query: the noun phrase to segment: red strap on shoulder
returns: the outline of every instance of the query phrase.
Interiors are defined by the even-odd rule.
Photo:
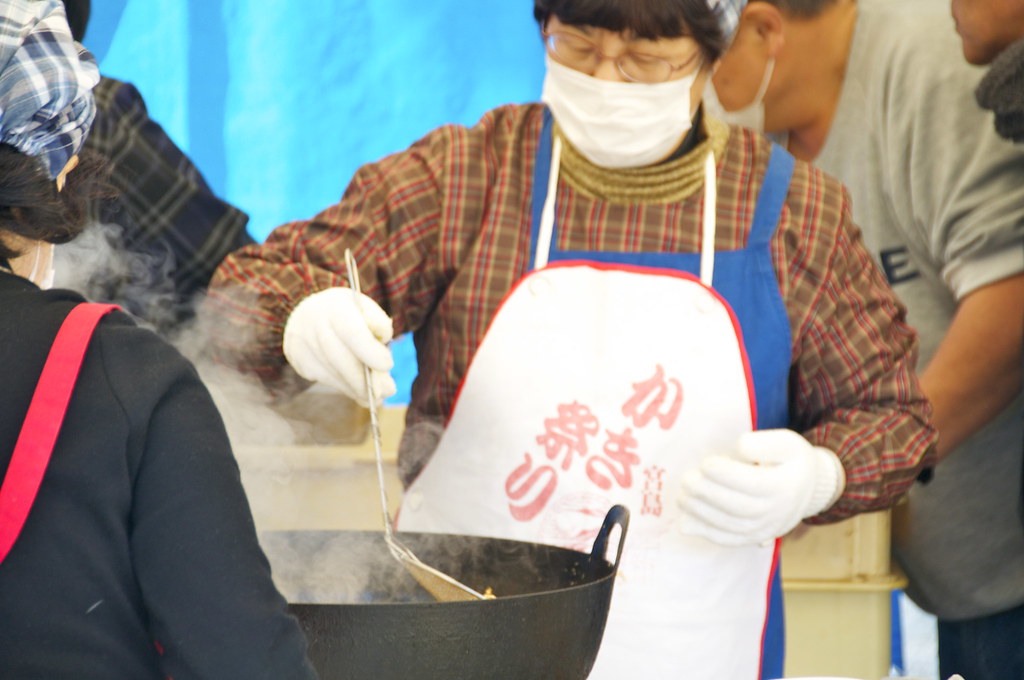
[[[0,491],[0,563],[4,560],[18,537],[35,499],[57,438],[90,340],[97,325],[102,317],[118,307],[114,305],[83,303],[76,306],[65,319],[54,341],[39,379]]]

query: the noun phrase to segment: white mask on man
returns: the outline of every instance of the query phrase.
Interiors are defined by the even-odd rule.
[[[704,105],[708,113],[724,122],[752,129],[758,132],[764,132],[765,124],[765,112],[764,97],[769,86],[775,65],[775,57],[769,57],[760,86],[752,102],[745,107],[734,111],[726,111],[719,100],[712,81],[705,89],[703,100]]]
[[[574,147],[596,165],[611,168],[639,167],[652,164],[669,156],[678,147],[691,126],[690,93],[697,73],[675,80],[654,84],[608,81],[596,78],[562,65],[547,55],[547,71],[541,98],[549,107],[562,132]]]

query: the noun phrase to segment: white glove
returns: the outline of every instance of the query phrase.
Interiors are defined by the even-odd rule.
[[[778,429],[746,433],[740,436],[732,454],[710,456],[684,476],[679,503],[684,513],[680,528],[683,533],[701,536],[721,545],[734,546],[763,544],[786,534],[804,518],[812,516],[831,506],[839,497],[845,487],[845,473],[836,453],[814,445],[792,430]]]
[[[364,364],[370,367],[376,399],[380,402],[397,391],[390,371],[393,366],[393,358],[387,345],[393,336],[393,323],[386,313],[373,299],[344,287],[335,287],[318,292],[302,300],[291,313],[286,323],[283,338],[283,352],[290,365],[304,378],[332,386],[364,406],[368,406]]]

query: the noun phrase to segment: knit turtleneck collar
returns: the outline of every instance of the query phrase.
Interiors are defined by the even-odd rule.
[[[976,89],[976,98],[980,106],[994,112],[996,131],[1000,136],[1018,143],[1024,142],[1024,38],[1004,49],[992,63]]]
[[[642,203],[662,204],[682,201],[695,193],[703,186],[705,157],[711,151],[720,160],[728,141],[729,129],[725,123],[705,114],[700,116],[697,124],[701,126],[701,138],[687,151],[659,164],[636,168],[605,168],[593,164],[575,149],[561,133],[556,124],[554,133],[562,139],[561,176],[578,191],[587,196],[619,204]]]

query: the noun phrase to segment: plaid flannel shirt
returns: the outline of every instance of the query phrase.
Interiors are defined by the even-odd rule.
[[[151,270],[146,276],[157,278],[167,275],[170,291],[164,304],[172,308],[154,308],[147,296],[162,283],[158,281],[148,286],[131,285],[122,281],[105,281],[106,297],[122,303],[134,313],[164,330],[191,316],[191,303],[195,294],[205,289],[216,267],[229,252],[254,242],[246,230],[248,215],[215,196],[196,167],[149,116],[141,94],[130,84],[103,77],[94,91],[98,111],[92,130],[86,139],[85,148],[106,157],[112,164],[111,182],[120,194],[116,199],[103,201],[97,206],[95,218],[102,223],[119,225],[122,229],[120,247],[131,253],[143,253],[167,272]]]
[[[227,257],[210,286],[209,318],[226,325],[214,338],[219,357],[258,374],[272,387],[291,390],[302,383],[286,364],[281,347],[283,328],[294,305],[313,292],[345,284],[344,249],[351,246],[367,293],[393,317],[396,333],[414,331],[420,371],[413,387],[406,425],[446,420],[470,361],[503,298],[528,268],[532,177],[543,109],[539,105],[505,106],[490,112],[474,127],[444,126],[406,150],[360,168],[340,201],[312,219],[280,226],[262,245],[245,248]],[[923,467],[932,463],[936,432],[929,426],[930,409],[913,374],[917,337],[904,321],[904,312],[852,224],[847,192],[836,180],[798,160],[771,251],[792,331],[791,426],[811,441],[837,452],[847,472],[847,487],[840,501],[817,521],[833,521],[861,512],[886,508],[912,484]],[[560,249],[698,252],[702,191],[676,204],[613,204],[583,194],[561,178],[556,206]],[[746,240],[770,150],[767,140],[733,127],[723,157],[719,160],[716,250],[737,249]],[[424,461],[403,462],[406,481]]]

